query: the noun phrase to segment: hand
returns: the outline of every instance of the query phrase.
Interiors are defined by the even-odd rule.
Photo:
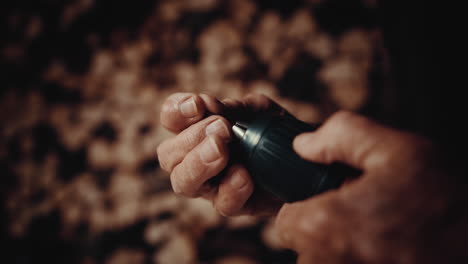
[[[276,222],[276,227],[284,246],[295,250],[299,254],[298,263],[451,263],[468,263],[468,253],[466,249],[468,234],[466,196],[455,176],[442,161],[433,145],[422,137],[384,127],[356,114],[341,112],[333,116],[315,132],[299,135],[294,142],[294,148],[300,156],[311,161],[328,164],[335,161],[343,162],[363,171],[361,177],[343,186],[337,190],[327,192],[304,201],[284,205],[279,212]]]
[[[177,135],[161,143],[157,150],[159,160],[161,168],[171,173],[171,183],[175,193],[189,197],[202,197],[211,201],[216,209],[222,214],[230,216],[244,214],[267,215],[275,214],[282,204],[279,200],[259,190],[254,190],[254,185],[250,176],[245,167],[233,159],[229,143],[233,137],[231,131],[232,121],[247,119],[260,112],[280,112],[284,110],[266,96],[256,94],[250,95],[241,100],[228,99],[221,101],[212,96],[203,94],[199,95],[188,93],[176,93],[169,97],[162,106],[160,121],[163,126]]]

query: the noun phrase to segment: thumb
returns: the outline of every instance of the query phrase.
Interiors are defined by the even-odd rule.
[[[313,132],[301,134],[295,138],[293,145],[296,152],[304,159],[320,163],[329,164],[333,162],[340,162],[345,163],[359,169],[366,169],[370,168],[385,157],[391,144],[394,144],[396,136],[398,132],[380,125],[366,118],[350,112],[341,111],[335,114],[326,121],[320,128]]]

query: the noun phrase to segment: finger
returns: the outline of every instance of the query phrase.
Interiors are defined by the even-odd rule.
[[[168,98],[163,104],[161,109],[160,120],[161,124],[167,129],[173,132],[178,132],[197,122],[203,118],[205,114],[206,107],[201,97],[192,93],[175,93]]]
[[[268,112],[274,114],[287,114],[286,110],[279,106],[278,104],[268,97],[262,94],[253,93],[246,96],[241,100],[235,100],[230,98],[221,100],[225,107],[223,111],[224,115],[231,121],[236,121],[240,120],[247,121],[255,117],[254,113]]]
[[[226,98],[221,101],[227,108],[240,108],[244,106],[242,101],[236,99],[230,98]]]
[[[222,215],[227,216],[232,216],[237,215],[241,212],[244,205],[251,195],[253,191],[254,187],[253,183],[245,167],[237,164],[232,166],[228,171],[218,187],[218,193],[213,202],[215,207]]]
[[[343,162],[359,169],[366,169],[380,163],[385,160],[390,148],[395,147],[395,139],[401,138],[401,133],[380,125],[366,118],[350,112],[339,112],[331,117],[315,132],[302,134],[296,137],[293,144],[295,150],[302,158],[312,161],[328,164],[337,161]]]
[[[225,105],[219,100],[215,97],[211,95],[205,94],[200,94],[200,97],[203,101],[209,114],[211,114],[222,115],[225,109]]]
[[[243,100],[246,107],[256,112],[267,111],[282,111],[285,110],[281,107],[274,101],[270,98],[262,94],[255,93],[251,93],[247,95],[246,95]]]
[[[349,228],[353,226],[352,219],[347,218],[345,227],[343,221],[345,214],[344,209],[344,205],[338,197],[335,192],[329,192],[308,200],[284,205],[279,212],[275,223],[275,227],[283,246],[294,250],[300,253],[307,251],[308,255],[315,256],[317,259],[328,255],[332,255],[337,257],[345,255],[349,248],[347,237]]]
[[[261,94],[253,94],[247,95],[242,101],[229,99],[220,101],[213,96],[205,94],[198,95],[191,93],[177,93],[170,96],[164,103],[161,110],[160,119],[162,125],[170,131],[177,133],[202,119],[204,116],[212,114],[223,115],[231,121],[235,121],[251,117],[253,113],[265,111],[278,112],[286,112],[278,104],[269,98]]]
[[[175,193],[190,197],[196,197],[200,196],[199,189],[207,180],[221,172],[227,164],[229,156],[227,145],[227,143],[217,136],[210,135],[203,140],[202,142],[186,155],[182,162],[175,167],[170,176],[173,189]]]
[[[158,146],[157,152],[160,165],[165,171],[171,172],[177,164],[178,165],[183,160],[186,155],[209,135],[214,135],[226,141],[231,140],[231,135],[230,124],[227,120],[220,116],[211,116],[189,127],[176,136],[166,140]]]
[[[238,100],[230,98],[224,99],[221,101],[215,97],[210,95],[204,94],[200,94],[200,98],[202,99],[208,114],[213,114],[220,115],[224,116],[231,121],[237,121],[246,117],[252,116],[252,113],[267,112],[276,113],[287,112],[282,108],[278,104],[268,97],[261,94],[253,93],[246,96],[241,100]]]

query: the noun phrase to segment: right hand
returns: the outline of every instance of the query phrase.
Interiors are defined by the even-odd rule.
[[[466,248],[468,241],[468,218],[466,190],[466,178],[460,164],[430,140],[416,134],[383,126],[365,117],[349,112],[338,112],[331,117],[315,131],[304,133],[296,137],[293,143],[294,150],[304,159],[321,164],[343,163],[363,171],[360,176],[338,188],[299,202],[284,205],[277,216],[275,228],[282,245],[298,252],[298,263],[344,264],[353,263],[468,263],[468,254]]]
[[[204,94],[177,93],[170,96],[162,106],[160,121],[165,128],[177,134],[161,143],[157,150],[159,162],[162,169],[171,173],[171,183],[175,193],[181,195],[189,197],[202,197],[211,201],[213,205],[222,215],[231,216],[244,214],[261,215],[274,215],[283,203],[262,190],[254,190],[254,184],[247,170],[242,164],[230,161],[229,143],[233,138],[231,131],[232,123],[230,122],[251,117],[260,112],[281,112],[285,111],[269,98],[259,94],[251,94],[240,100],[228,99],[221,101],[212,96]],[[214,184],[210,180],[219,175],[221,180]]]

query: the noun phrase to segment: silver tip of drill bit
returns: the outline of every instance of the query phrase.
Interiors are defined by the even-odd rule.
[[[234,126],[232,128],[234,134],[237,138],[242,139],[244,136],[247,130],[248,126],[244,123],[240,122],[236,122]]]

